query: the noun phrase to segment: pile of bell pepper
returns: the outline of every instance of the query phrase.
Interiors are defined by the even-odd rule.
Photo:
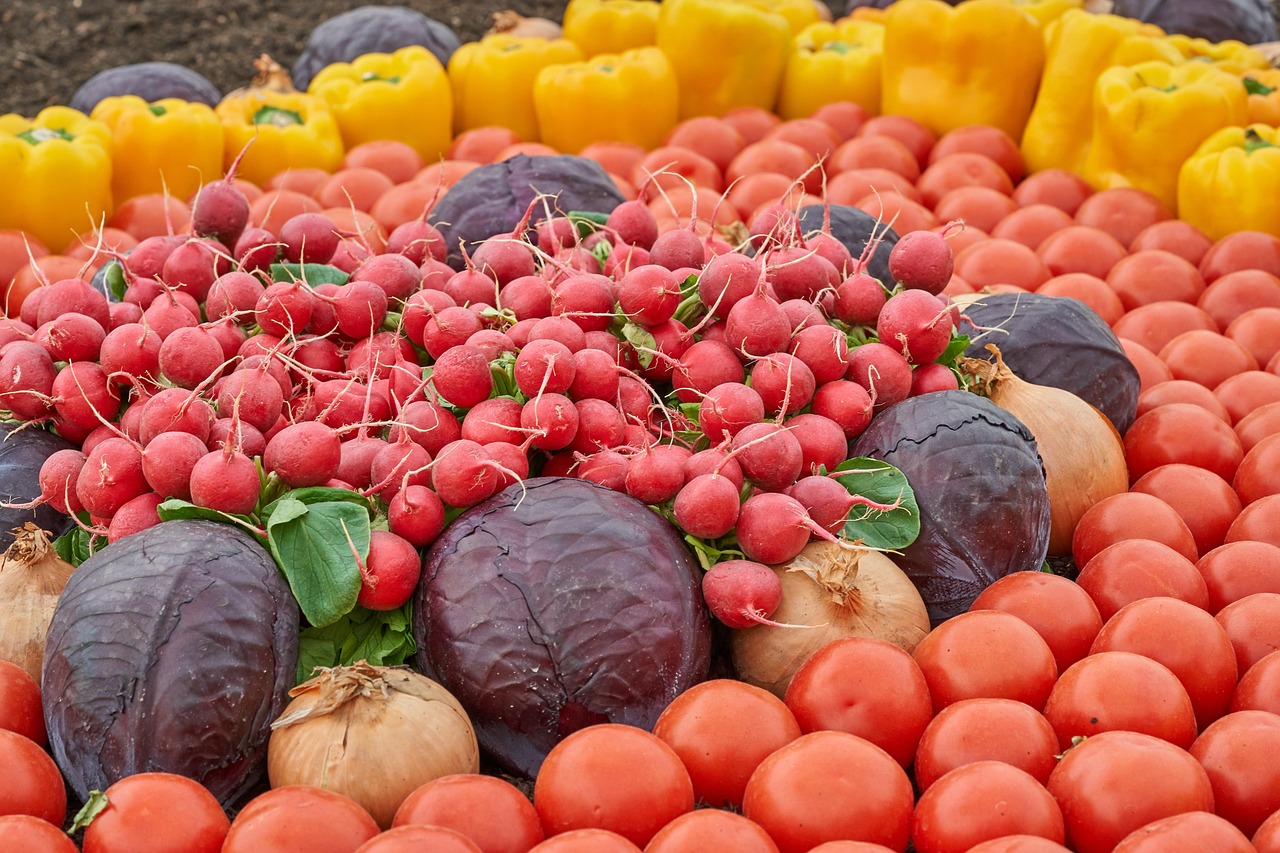
[[[1081,0],[966,0],[955,8],[938,0],[899,0],[885,11],[862,9],[839,21],[825,20],[825,5],[808,0],[571,0],[565,11],[563,37],[548,39],[496,34],[461,47],[445,68],[426,50],[415,46],[322,69],[303,94],[277,78],[231,95],[215,108],[170,100],[149,104],[133,96],[106,99],[88,117],[64,107],[48,108],[34,119],[0,116],[0,178],[22,203],[0,207],[0,228],[19,228],[54,247],[99,225],[115,204],[140,194],[166,192],[185,199],[242,155],[238,176],[259,184],[286,168],[337,169],[345,150],[374,138],[404,141],[429,162],[440,159],[455,133],[495,124],[569,154],[606,139],[655,148],[678,121],[751,105],[775,110],[784,118],[799,118],[828,103],[851,100],[871,112],[910,116],[937,134],[974,123],[996,126],[1018,141],[1029,170],[1070,169],[1098,188],[1132,186],[1148,191],[1212,238],[1245,228],[1280,234],[1280,197],[1261,188],[1280,182],[1280,74],[1258,50],[1237,42],[1208,43],[1117,16],[1084,12]]]

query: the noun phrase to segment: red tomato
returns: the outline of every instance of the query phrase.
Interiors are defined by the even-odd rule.
[[[765,139],[779,139],[797,144],[806,150],[816,159],[826,159],[843,142],[836,132],[828,124],[812,118],[799,118],[785,121],[771,129],[766,135]]]
[[[1260,370],[1251,370],[1241,372],[1224,380],[1213,389],[1213,393],[1228,412],[1232,423],[1236,423],[1257,409],[1274,402],[1280,402],[1280,376]]]
[[[833,154],[829,163],[830,174],[834,175],[843,171],[867,168],[886,169],[897,173],[913,183],[920,176],[920,167],[913,153],[899,140],[887,135],[856,136],[843,143]]]
[[[230,822],[217,799],[204,786],[184,776],[160,772],[145,772],[123,778],[106,788],[107,805],[92,821],[84,832],[83,853],[129,853],[144,849],[152,853],[219,853],[230,828]]]
[[[1239,439],[1230,425],[1200,406],[1185,404],[1170,404],[1156,408],[1136,419],[1124,436],[1125,456],[1132,482],[1161,465],[1173,463],[1185,463],[1210,470],[1225,480],[1230,481],[1243,457],[1243,450]]]
[[[1247,269],[1226,274],[1219,278],[1202,293],[1197,304],[1207,312],[1221,328],[1225,328],[1240,315],[1250,310],[1263,307],[1280,308],[1280,278],[1261,270]]]
[[[1015,835],[984,842],[972,848],[968,853],[1061,853],[1068,850],[1065,846],[1041,837],[1024,835]]]
[[[641,853],[641,848],[617,833],[598,829],[581,829],[559,834],[545,840],[531,849],[528,853]]]
[[[534,805],[548,836],[574,829],[598,828],[613,831],[638,845],[646,844],[663,825],[694,808],[694,788],[678,754],[661,739],[641,728],[615,724],[598,724],[578,730],[552,748],[543,763],[535,783]]]
[[[936,136],[919,122],[904,116],[883,115],[871,118],[864,123],[858,131],[858,136],[879,135],[888,135],[901,142],[913,153],[921,170],[927,165],[930,152],[937,140]]]
[[[1180,334],[1159,351],[1158,355],[1170,368],[1176,378],[1196,381],[1213,390],[1225,380],[1242,372],[1259,370],[1259,366],[1249,351],[1225,336],[1209,330],[1195,330]]]
[[[824,104],[813,111],[809,117],[826,123],[839,135],[842,140],[847,140],[854,137],[863,124],[871,118],[870,112],[857,103],[846,101],[836,101]]]
[[[1172,219],[1174,215],[1155,196],[1137,188],[1126,187],[1108,189],[1094,194],[1082,202],[1074,214],[1079,224],[1099,228],[1109,233],[1125,246],[1129,246],[1142,230],[1157,222]]]
[[[1017,209],[1016,203],[1006,194],[992,188],[983,186],[963,186],[950,190],[937,203],[934,209],[935,215],[942,221],[962,220],[967,224],[989,232],[1002,220]]]
[[[804,733],[822,730],[842,731],[865,738],[885,750],[905,768],[912,762],[920,737],[932,716],[932,703],[924,675],[909,653],[889,642],[870,638],[846,638],[831,642],[817,651],[797,670],[786,691],[786,702]]]
[[[1256,661],[1239,681],[1229,711],[1260,710],[1280,715],[1280,652],[1273,652]]]
[[[486,853],[481,847],[461,833],[454,830],[438,826],[408,825],[382,832],[356,849],[355,853],[417,853],[424,850],[429,850],[433,853]]]
[[[1007,699],[970,699],[957,702],[942,710],[927,727],[918,747],[913,770],[917,785],[923,792],[945,774],[963,765],[979,761],[1000,761],[1025,771],[1042,784],[1046,783],[1057,762],[1058,742],[1052,727],[1041,713],[1023,702]]]
[[[1198,330],[1219,331],[1219,327],[1203,309],[1188,303],[1169,300],[1162,300],[1129,309],[1113,328],[1118,337],[1124,337],[1142,345],[1157,354],[1171,341],[1185,332]]]
[[[1208,610],[1208,591],[1203,578],[1191,561],[1164,544],[1150,540],[1131,539],[1118,542],[1102,550],[1088,562],[1077,577],[1077,582],[1091,597],[1104,620],[1108,620],[1124,606],[1138,600],[1154,596],[1165,596],[1179,599]]]
[[[1070,225],[1048,236],[1036,247],[1035,253],[1053,276],[1071,273],[1085,273],[1105,279],[1109,273],[1127,254],[1123,245],[1108,233],[1097,228],[1075,225]]]
[[[1171,379],[1140,392],[1137,411],[1139,417],[1160,406],[1175,403],[1183,403],[1200,406],[1218,417],[1226,423],[1231,423],[1230,414],[1214,392],[1199,383],[1183,379]]]
[[[1261,365],[1266,365],[1280,350],[1280,308],[1256,308],[1239,315],[1224,331],[1225,335],[1248,350]]]
[[[1196,545],[1197,555],[1203,555],[1222,544],[1230,526],[1242,508],[1242,502],[1232,484],[1207,469],[1178,463],[1156,467],[1141,477],[1131,486],[1133,491],[1153,495],[1171,506],[1189,527]]]
[[[1021,243],[993,238],[972,246],[960,253],[955,259],[955,272],[976,288],[994,285],[1010,284],[1033,291],[1050,278],[1052,274],[1039,259],[1036,253]]]
[[[1108,853],[1129,833],[1156,820],[1189,811],[1213,811],[1213,793],[1207,774],[1189,753],[1158,738],[1131,731],[1110,731],[1088,738],[1068,751],[1050,777],[1048,787],[1063,811],[1068,846],[1079,853]]]
[[[992,236],[1004,239],[1010,239],[1023,244],[1034,251],[1051,235],[1073,225],[1074,221],[1066,212],[1055,206],[1041,203],[1022,206],[1002,219],[992,231]]]
[[[1145,390],[1161,382],[1173,379],[1172,373],[1167,366],[1153,353],[1145,347],[1123,336],[1119,336],[1120,342],[1128,358],[1138,371],[1140,382],[1140,390]]]
[[[768,133],[772,129],[782,122],[781,118],[767,110],[753,106],[745,106],[732,109],[721,118],[733,126],[743,138],[745,143],[749,144],[763,139]]]
[[[1197,732],[1193,707],[1184,687],[1167,667],[1143,655],[1121,651],[1105,651],[1092,654],[1070,667],[1058,680],[1045,707],[1044,715],[1056,732],[1060,748],[1066,751],[1077,737],[1091,738],[1099,733],[1118,731],[1139,732],[1159,738],[1184,749],[1194,741]]]
[[[1143,539],[1156,541],[1169,546],[1192,562],[1198,557],[1193,536],[1186,524],[1172,507],[1163,501],[1150,495],[1130,492],[1111,496],[1102,500],[1086,511],[1078,523],[1072,540],[1072,552],[1077,566],[1083,568],[1102,549],[1118,542],[1133,538],[1139,533]]]
[[[1060,673],[1086,655],[1103,622],[1096,606],[1088,594],[1075,583],[1061,576],[1038,571],[1020,571],[1000,578],[981,592],[971,606],[971,610],[1000,610],[1016,616],[1031,625],[1049,645]]]
[[[413,790],[397,810],[392,825],[396,827],[415,824],[441,826],[458,831],[476,843],[486,853],[523,853],[543,839],[544,835],[537,813],[529,799],[511,783],[493,776],[477,774],[452,774],[429,782]]]
[[[842,840],[823,843],[811,849],[808,853],[892,853],[891,848],[882,845],[866,842]]]
[[[1152,597],[1129,603],[1108,620],[1093,645],[1092,652],[1125,651],[1143,655],[1167,667],[1185,688],[1192,704],[1198,729],[1202,730],[1227,712],[1237,682],[1237,670],[1234,649],[1224,629],[1208,612],[1178,599],[1163,597]]]
[[[1080,177],[1069,171],[1058,169],[1048,169],[1028,176],[1017,185],[1011,197],[1023,207],[1035,204],[1047,204],[1058,208],[1070,215],[1074,216],[1083,202],[1093,194],[1093,189]]]
[[[1250,539],[1280,545],[1280,495],[1269,495],[1255,500],[1243,509],[1228,531],[1225,541],[1232,542]]]
[[[262,853],[269,850],[273,853],[351,853],[380,832],[377,824],[364,808],[353,800],[340,794],[308,786],[285,786],[270,790],[254,798],[237,814],[224,843],[221,853]]]
[[[1209,598],[1208,612],[1215,614],[1227,605],[1248,595],[1261,592],[1280,593],[1280,547],[1264,542],[1245,540],[1222,545],[1201,557],[1196,566],[1205,580]]]
[[[645,848],[645,853],[687,853],[691,851],[733,850],[737,853],[777,853],[779,849],[762,827],[740,815],[715,809],[700,809],[676,818],[659,831]]]
[[[1213,788],[1215,813],[1233,824],[1248,836],[1252,836],[1271,813],[1280,810],[1280,764],[1275,759],[1280,753],[1280,716],[1264,711],[1240,711],[1223,717],[1205,729],[1190,748],[1191,755],[1204,767]]]
[[[0,287],[7,286],[14,276],[33,259],[39,259],[49,254],[49,250],[35,237],[20,230],[4,228],[0,230]]]
[[[1204,811],[1192,811],[1161,819],[1133,831],[1116,846],[1113,853],[1200,853],[1211,850],[1217,853],[1253,853],[1255,849],[1246,836],[1230,823],[1215,815]]]
[[[919,230],[931,230],[938,226],[937,219],[929,209],[897,192],[890,191],[886,193],[870,193],[852,200],[852,205],[876,218],[881,223],[894,223],[893,227],[900,235]],[[828,192],[829,203],[837,203]]]
[[[1084,273],[1067,273],[1051,278],[1040,286],[1036,292],[1041,295],[1074,298],[1084,303],[1109,325],[1115,325],[1124,315],[1124,308],[1115,292],[1100,278]],[[997,227],[997,237],[1001,229]]]
[[[1007,173],[993,160],[985,155],[969,152],[958,152],[938,159],[925,168],[916,184],[923,198],[923,203],[933,209],[942,197],[956,188],[966,186],[985,186],[1007,195],[1012,193],[1013,185]]]
[[[699,116],[682,121],[669,132],[663,142],[664,146],[676,146],[692,150],[711,160],[723,172],[732,160],[747,144],[741,133],[731,124],[721,119],[709,116]],[[634,167],[643,160],[647,153],[643,148],[636,146],[637,151],[629,156],[630,162],[616,164],[625,167],[620,174],[633,174]]]
[[[0,815],[0,849],[25,853],[79,853],[79,849],[66,833],[47,821],[28,815]]]
[[[972,246],[990,239],[990,234],[966,222],[963,227],[950,230],[945,237],[952,250],[953,256],[957,256]],[[957,278],[953,272],[953,279]],[[972,292],[973,287],[969,285]]]
[[[1280,277],[1280,237],[1256,231],[1241,231],[1226,236],[1217,241],[1205,255],[1199,265],[1200,271],[1209,283],[1232,272],[1249,269],[1257,269]]]
[[[922,200],[920,194],[909,181],[898,173],[890,170],[877,168],[863,168],[844,171],[829,179],[827,185],[827,194],[833,203],[847,203],[870,194],[877,194],[888,197],[898,195],[904,199],[918,203]]]
[[[1251,840],[1258,853],[1280,853],[1280,811],[1277,811],[1265,821]]]
[[[1160,250],[1148,250],[1130,255],[1117,262],[1106,276],[1108,284],[1116,291],[1127,310],[1164,300],[1170,300],[1195,303],[1206,287],[1204,280],[1195,266],[1180,256]]]
[[[884,751],[864,739],[842,732],[815,732],[803,736],[772,753],[750,778],[744,798],[743,815],[765,828],[783,853],[805,853],[822,842],[845,839],[878,843],[902,852],[908,843],[913,797],[910,781],[900,765]]]
[[[912,843],[917,853],[964,853],[980,842],[1014,834],[1036,835],[1061,843],[1065,838],[1062,812],[1054,799],[1040,782],[1024,771],[1000,761],[978,761],[957,768],[945,774],[924,792],[917,803],[912,822]]]
[[[1058,674],[1053,654],[1048,645],[1032,626],[1013,615],[996,610],[972,610],[946,621],[925,636],[912,653],[927,682],[935,714],[956,701],[973,698],[1007,698],[1025,702],[1038,710],[1042,708]]]
[[[42,747],[47,744],[47,735],[42,711],[40,688],[36,680],[22,668],[8,660],[0,660],[0,730],[7,730],[31,739]]]
[[[1181,220],[1169,219],[1154,223],[1141,231],[1127,247],[1131,253],[1154,249],[1172,252],[1198,266],[1204,256],[1212,246],[1212,241],[1196,227]]]
[[[1238,670],[1242,678],[1256,662],[1280,648],[1280,593],[1256,593],[1240,599],[1224,607],[1215,617],[1224,628],[1231,639],[1236,655]]]
[[[1248,505],[1261,498],[1280,493],[1280,435],[1273,435],[1265,438],[1246,454],[1237,470],[1232,485],[1242,504]]]
[[[684,764],[692,780],[696,798],[717,807],[726,804],[740,806],[747,781],[761,761],[774,751],[800,736],[802,731],[792,711],[778,698],[766,690],[731,679],[714,679],[694,686],[680,695],[666,707],[654,725],[654,734],[674,750]],[[750,729],[753,737],[744,741],[740,732]]]
[[[1021,180],[1025,170],[1021,153],[1016,142],[1002,129],[987,125],[969,125],[951,130],[940,138],[929,154],[929,164],[933,163],[951,154],[962,152],[981,154],[996,162],[1016,185]]]
[[[1264,438],[1280,431],[1280,402],[1262,406],[1240,420],[1234,427],[1243,449],[1246,454]]]
[[[66,816],[66,789],[60,772],[49,755],[34,740],[6,730],[0,730],[0,767],[4,768],[4,783],[0,787],[0,816],[19,814],[31,815],[61,826]]]

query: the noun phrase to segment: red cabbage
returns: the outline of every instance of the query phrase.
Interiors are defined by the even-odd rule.
[[[73,448],[73,444],[50,432],[28,425],[5,422],[0,424],[0,504],[24,504],[36,499],[40,493],[38,478],[40,469],[47,458],[59,450]],[[47,504],[43,504],[31,509],[0,506],[0,551],[14,541],[14,530],[31,521],[56,538],[71,527],[71,518]]]

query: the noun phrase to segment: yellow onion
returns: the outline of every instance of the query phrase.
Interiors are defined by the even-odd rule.
[[[40,684],[46,636],[51,618],[59,597],[74,570],[73,566],[61,559],[53,548],[47,533],[29,521],[24,527],[15,531],[15,540],[4,554],[0,566],[0,659],[9,661],[21,667]]]
[[[537,17],[525,17],[512,10],[504,10],[493,13],[490,28],[484,35],[501,34],[520,37],[540,38],[550,40],[562,38],[562,25],[548,19]]]
[[[320,674],[290,691],[293,700],[273,724],[268,746],[268,774],[271,786],[309,785],[342,794],[363,805],[384,830],[390,826],[396,810],[413,790],[444,775],[479,772],[478,744],[469,717],[455,698],[439,684],[408,669],[376,666],[360,661],[352,665],[320,669]]]
[[[976,380],[977,389],[988,396],[991,401],[1019,419],[1032,433],[1045,469],[1051,513],[1050,555],[1070,555],[1073,533],[1080,518],[1087,510],[1102,499],[1128,490],[1129,481],[1122,440],[1109,419],[1097,409],[1071,392],[1048,386],[1035,385],[1018,378],[1003,361],[998,347],[990,344],[985,348],[994,354],[994,361],[979,359],[962,359],[960,369]]]
[[[789,563],[773,567],[782,584],[781,604],[770,618],[782,626],[760,625],[732,632],[731,654],[740,679],[783,697],[794,673],[813,653],[833,640],[849,637],[869,637],[885,640],[911,652],[930,630],[928,611],[912,580],[884,553],[871,549],[815,540]]]

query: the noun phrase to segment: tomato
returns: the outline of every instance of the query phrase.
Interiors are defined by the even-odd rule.
[[[1133,831],[1116,846],[1114,853],[1200,853],[1211,850],[1217,853],[1252,853],[1255,849],[1246,836],[1230,823],[1215,815],[1204,811],[1192,811],[1161,819]]]
[[[1255,308],[1240,315],[1225,328],[1224,334],[1253,354],[1259,364],[1266,365],[1280,350],[1280,308]]]
[[[546,833],[552,835],[573,829],[598,828],[616,832],[639,846],[647,843],[663,825],[694,808],[694,787],[679,755],[660,738],[640,728],[615,724],[598,724],[578,730],[553,747],[542,764],[535,783],[534,804]]]
[[[955,271],[975,287],[1010,284],[1033,291],[1053,275],[1030,248],[1018,242],[993,238],[968,248],[955,258]]]
[[[268,850],[278,853],[351,853],[380,832],[377,824],[364,808],[353,800],[340,794],[308,786],[283,786],[258,795],[236,815],[224,842],[222,853],[261,853]]]
[[[1237,670],[1234,649],[1224,629],[1207,611],[1178,599],[1163,597],[1150,597],[1125,605],[1106,623],[1093,645],[1092,652],[1123,651],[1139,654],[1161,663],[1175,675],[1188,693],[1195,715],[1197,727],[1201,730],[1226,713],[1236,686]]]
[[[1150,411],[1136,419],[1124,436],[1125,454],[1132,482],[1160,465],[1179,462],[1205,468],[1230,482],[1243,456],[1243,449],[1232,427],[1210,412],[1198,406],[1187,404],[1169,404]]]
[[[47,821],[28,815],[0,815],[0,849],[25,853],[79,853],[79,849],[66,833]]]
[[[938,159],[927,166],[916,183],[926,206],[934,208],[946,194],[957,188],[967,186],[981,186],[996,190],[1006,195],[1012,194],[1013,185],[1007,173],[993,160],[985,155],[971,152],[957,152]]]
[[[869,118],[858,130],[857,136],[880,135],[888,135],[904,144],[914,155],[920,168],[924,169],[928,164],[929,154],[937,140],[936,136],[923,125],[913,119],[903,116],[883,115]]]
[[[828,158],[842,141],[838,134],[826,123],[810,118],[797,118],[784,121],[770,129],[765,139],[779,139],[799,145],[810,153],[816,160]]]
[[[1023,207],[1035,204],[1047,204],[1058,208],[1074,217],[1083,202],[1093,194],[1093,188],[1080,177],[1070,171],[1058,169],[1048,169],[1028,176],[1015,187],[1012,196]]]
[[[1206,772],[1188,752],[1156,737],[1131,731],[1109,731],[1092,736],[1069,750],[1051,775],[1048,786],[1063,812],[1068,846],[1079,853],[1108,853],[1127,834],[1156,820],[1187,811],[1213,811],[1213,792]]]
[[[1065,846],[1038,836],[1018,835],[1013,835],[984,842],[972,848],[968,853],[1061,853],[1068,850]]]
[[[1137,732],[1157,737],[1184,749],[1191,745],[1197,732],[1193,707],[1186,690],[1167,667],[1145,656],[1125,651],[1104,651],[1091,654],[1071,667],[1057,680],[1043,713],[1056,733],[1060,748],[1067,750],[1077,737],[1092,737],[1102,732],[1121,731]]]
[[[1154,249],[1168,251],[1178,255],[1198,266],[1204,256],[1214,243],[1196,227],[1181,220],[1167,219],[1148,226],[1136,235],[1127,248],[1132,253]]]
[[[1053,654],[1048,645],[1032,626],[1013,615],[996,610],[972,610],[948,620],[926,635],[912,653],[927,681],[935,714],[954,702],[971,698],[1007,698],[1025,702],[1038,710],[1043,707],[1058,673]]]
[[[145,772],[123,778],[105,789],[107,806],[95,816],[84,832],[83,853],[126,853],[143,849],[157,853],[219,853],[230,827],[230,822],[217,799],[203,786],[187,777],[161,772]]]
[[[1195,266],[1176,254],[1159,250],[1148,250],[1126,256],[1111,267],[1106,277],[1108,284],[1116,291],[1127,311],[1164,300],[1195,303],[1205,289],[1205,282]]]
[[[1280,715],[1280,652],[1272,652],[1255,662],[1239,681],[1229,711],[1257,710],[1266,711]]]
[[[1074,298],[1084,303],[1096,313],[1109,325],[1115,325],[1124,315],[1124,308],[1117,295],[1101,278],[1085,273],[1069,273],[1055,276],[1041,285],[1036,292],[1041,295]],[[996,232],[1001,230],[998,226]]]
[[[1168,343],[1158,352],[1158,356],[1168,365],[1176,378],[1196,381],[1214,390],[1226,379],[1246,371],[1255,371],[1260,368],[1251,353],[1239,344],[1216,332],[1207,330],[1193,330],[1179,335]]]
[[[1251,840],[1258,853],[1280,853],[1280,811],[1277,811],[1266,820]]]
[[[836,640],[819,649],[798,669],[787,688],[785,700],[804,733],[822,730],[842,731],[865,738],[885,750],[905,768],[911,764],[921,735],[932,717],[932,705],[925,677],[911,655],[898,646],[883,640],[860,637]]]
[[[1249,414],[1265,405],[1280,401],[1280,377],[1273,373],[1257,370],[1250,370],[1241,372],[1224,380],[1213,389],[1213,393],[1229,413],[1232,423],[1237,423]]]
[[[979,186],[962,186],[948,191],[936,204],[934,212],[941,222],[959,220],[983,230],[989,232],[1002,220],[1017,209],[1016,203],[1006,194],[989,187]]]
[[[813,111],[809,117],[824,122],[833,129],[842,140],[847,140],[853,138],[864,123],[871,118],[871,113],[859,104],[849,101],[836,101],[821,105]]]
[[[811,849],[808,853],[892,853],[891,848],[878,844],[867,842],[844,840],[838,840],[821,844]]]
[[[867,193],[852,200],[852,205],[876,218],[881,223],[895,222],[893,228],[903,234],[918,230],[930,230],[938,225],[937,219],[929,209],[896,191]],[[829,189],[828,200],[832,197]],[[833,198],[830,203],[836,203]]]
[[[1074,215],[1078,224],[1099,228],[1109,233],[1125,246],[1129,246],[1141,231],[1155,223],[1173,218],[1173,213],[1153,195],[1137,188],[1124,187],[1104,190],[1094,194],[1081,203]]]
[[[896,172],[912,183],[919,178],[920,167],[913,153],[899,140],[887,135],[854,136],[841,144],[833,154],[829,162],[829,174],[834,175],[843,171],[865,168],[881,168]]]
[[[1165,596],[1179,599],[1208,610],[1208,591],[1203,578],[1191,561],[1161,543],[1135,539],[1121,541],[1102,550],[1080,572],[1077,582],[1093,600],[1104,620],[1108,620],[1123,607],[1135,601],[1154,596]]]
[[[1085,273],[1104,279],[1117,264],[1126,257],[1127,253],[1123,245],[1107,232],[1092,227],[1072,225],[1046,237],[1035,249],[1035,253],[1053,276],[1071,273]],[[1126,304],[1126,308],[1134,307]]]
[[[1200,271],[1210,284],[1230,272],[1251,269],[1261,270],[1280,277],[1280,237],[1256,231],[1243,231],[1228,235],[1218,240],[1207,252],[1199,265]]]
[[[1242,678],[1256,662],[1280,648],[1280,593],[1256,593],[1244,597],[1224,607],[1215,617],[1224,628],[1231,639],[1236,654],[1238,670]]]
[[[1262,406],[1244,417],[1235,426],[1235,430],[1240,440],[1243,452],[1247,453],[1264,438],[1280,431],[1280,403],[1273,403]]]
[[[1173,507],[1190,529],[1199,556],[1222,544],[1230,526],[1242,508],[1241,501],[1233,485],[1208,469],[1177,463],[1156,467],[1138,479],[1132,486],[1133,491],[1153,495]]]
[[[6,286],[17,273],[33,259],[39,259],[49,254],[49,250],[35,237],[20,230],[19,229],[0,229],[0,286]]]
[[[1225,541],[1230,542],[1249,540],[1263,541],[1280,546],[1280,495],[1268,495],[1255,500],[1243,509],[1228,531]]]
[[[418,825],[434,825],[456,830],[475,842],[487,853],[523,853],[543,839],[544,835],[537,813],[529,799],[514,785],[497,777],[478,774],[452,774],[429,782],[413,790],[397,810],[391,826]]]
[[[957,256],[971,246],[989,240],[992,236],[985,231],[966,222],[964,227],[952,229],[946,233],[946,239],[952,250],[953,256]]]
[[[1015,185],[1022,179],[1025,169],[1021,153],[1016,142],[1002,129],[988,125],[970,125],[951,130],[941,137],[929,153],[929,164],[934,163],[948,155],[961,152],[966,152],[984,155],[998,164]]]
[[[1020,571],[1001,577],[981,592],[971,606],[970,610],[1000,610],[1016,616],[1031,625],[1047,643],[1053,655],[1059,672],[1086,655],[1103,622],[1096,606],[1088,594],[1075,583],[1061,576],[1038,571]]]
[[[1191,755],[1204,767],[1213,788],[1215,813],[1229,821],[1248,836],[1253,835],[1270,814],[1280,809],[1280,765],[1275,759],[1280,753],[1280,716],[1264,711],[1247,710],[1228,714],[1207,727],[1190,748]]]
[[[1225,544],[1204,555],[1195,565],[1205,580],[1209,598],[1209,612],[1215,614],[1227,605],[1248,595],[1261,592],[1280,593],[1280,547],[1269,543],[1245,540]]]
[[[653,729],[654,734],[674,750],[684,764],[691,778],[696,798],[717,807],[726,804],[740,806],[747,781],[761,761],[775,750],[801,736],[802,730],[792,711],[777,697],[761,688],[730,679],[714,679],[694,686],[677,697],[660,715]],[[753,732],[748,741],[740,736],[745,729]]]
[[[1193,536],[1188,527],[1175,510],[1163,501],[1150,495],[1130,492],[1111,496],[1102,500],[1086,511],[1079,521],[1073,536],[1072,552],[1077,566],[1083,568],[1102,549],[1115,543],[1129,539],[1140,533],[1142,538],[1168,545],[1190,561],[1198,557]]]
[[[418,851],[429,850],[433,853],[486,853],[482,848],[466,836],[454,830],[438,826],[408,825],[385,831],[366,842],[356,849],[355,853],[418,853]]]
[[[764,827],[783,853],[805,853],[820,843],[841,839],[871,841],[903,852],[908,842],[913,799],[911,784],[904,770],[889,754],[864,739],[842,732],[814,732],[803,736],[772,753],[759,767],[748,782],[743,805],[743,815]]]
[[[1138,371],[1140,382],[1140,390],[1145,390],[1161,382],[1173,379],[1172,371],[1155,354],[1145,347],[1123,336],[1118,337],[1126,355]]]
[[[1188,331],[1205,330],[1219,332],[1219,327],[1203,309],[1185,302],[1162,300],[1129,309],[1113,328],[1117,336],[1126,338],[1140,344],[1155,353],[1159,353],[1171,340]]]
[[[549,838],[530,849],[529,853],[641,853],[641,848],[617,833],[598,829],[580,829],[559,834]]]
[[[27,814],[61,826],[66,816],[66,789],[60,772],[49,755],[36,743],[27,737],[0,729],[0,768],[4,768],[4,782],[0,787],[0,815]]]
[[[1037,835],[1060,843],[1065,840],[1062,811],[1043,785],[1025,771],[999,761],[979,761],[961,766],[945,774],[926,790],[917,803],[912,822],[912,843],[917,853],[964,853],[980,842],[1014,834]]]
[[[1280,278],[1259,269],[1246,269],[1226,274],[1215,281],[1200,296],[1197,304],[1208,313],[1221,328],[1225,328],[1240,315],[1250,310],[1263,307],[1280,308]]]
[[[18,665],[6,660],[0,660],[0,730],[7,730],[26,737],[43,747],[48,742],[41,703],[40,687],[34,678]]]
[[[61,255],[45,255],[22,266],[8,282],[0,279],[0,293],[4,294],[0,302],[0,309],[7,317],[18,318],[27,296],[46,283],[51,283],[67,278],[80,278],[87,280],[92,277],[92,273],[82,261]]]
[[[733,850],[737,853],[777,853],[778,848],[763,828],[739,814],[713,809],[700,809],[676,818],[659,831],[645,848],[645,853],[687,853],[691,851]]]
[[[1043,715],[1025,703],[1009,699],[966,699],[948,706],[933,719],[925,730],[916,753],[913,773],[919,789],[926,790],[940,777],[965,764],[988,760],[1001,761],[1024,771],[1044,785],[1057,762],[1058,743],[1056,733]]]
[[[1241,503],[1247,505],[1267,496],[1280,493],[1280,441],[1280,435],[1272,435],[1265,438],[1246,454],[1237,470],[1232,485]]]
[[[1231,424],[1230,413],[1213,391],[1198,383],[1183,379],[1172,379],[1159,383],[1140,392],[1136,415],[1140,416],[1160,406],[1177,403],[1196,405],[1209,411],[1226,423]]]

